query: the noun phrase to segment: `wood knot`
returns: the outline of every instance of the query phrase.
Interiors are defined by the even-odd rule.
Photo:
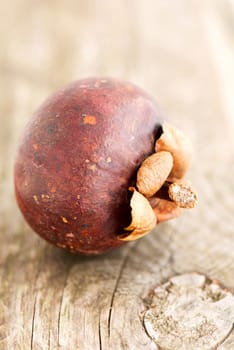
[[[171,350],[191,349],[195,350],[209,350],[216,349],[229,335],[233,329],[234,319],[234,297],[232,293],[220,285],[217,281],[213,281],[203,275],[196,273],[191,273],[172,277],[165,283],[157,287],[151,292],[150,301],[144,314],[143,319],[144,326],[148,334],[161,350]]]

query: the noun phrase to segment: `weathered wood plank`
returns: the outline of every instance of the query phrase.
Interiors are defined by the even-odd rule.
[[[227,62],[227,52],[233,52],[227,41],[214,45],[213,28],[223,37],[219,29],[223,24],[222,13],[211,0],[203,2],[180,0],[173,2],[148,0],[128,1],[76,1],[32,2],[28,0],[16,0],[0,3],[2,16],[0,27],[1,41],[6,47],[0,53],[1,90],[4,97],[0,100],[0,182],[0,231],[0,349],[139,349],[156,349],[156,344],[148,337],[142,324],[141,313],[145,308],[143,299],[153,287],[175,274],[196,271],[206,274],[229,287],[234,288],[233,193],[234,189],[233,172],[234,168],[232,140],[233,124],[230,117],[232,108],[229,97],[231,82],[224,78],[219,62]],[[19,135],[33,111],[50,92],[71,80],[92,75],[109,75],[133,81],[154,95],[167,115],[190,136],[195,146],[194,162],[189,176],[198,190],[201,202],[197,209],[172,222],[160,225],[152,234],[117,251],[98,257],[86,257],[74,256],[47,245],[34,234],[24,222],[15,204],[12,183],[12,166]],[[232,349],[234,343],[233,334],[220,346],[220,350]],[[226,50],[219,52],[221,59],[217,60],[217,45],[224,45]],[[234,28],[228,27],[231,35]]]

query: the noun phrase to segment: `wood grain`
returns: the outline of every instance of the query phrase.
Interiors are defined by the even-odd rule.
[[[0,4],[1,19],[0,24],[1,47],[0,56],[1,91],[0,108],[0,197],[0,349],[54,349],[77,349],[81,350],[108,349],[157,349],[156,344],[146,333],[141,320],[141,313],[145,308],[143,300],[152,288],[174,275],[194,271],[203,273],[230,288],[234,288],[233,194],[234,190],[233,171],[233,106],[231,99],[234,83],[228,76],[233,77],[232,58],[233,52],[232,41],[234,34],[229,8],[232,2],[184,0],[172,1],[137,0],[120,1],[62,0],[33,2],[29,0],[10,0]],[[92,75],[97,76],[112,76],[135,82],[154,96],[169,119],[190,137],[195,147],[194,159],[189,177],[199,192],[200,204],[196,209],[184,213],[182,217],[157,227],[155,232],[114,252],[97,257],[82,257],[69,254],[50,246],[34,234],[24,222],[15,203],[12,176],[14,156],[18,141],[24,126],[37,106],[54,90],[72,80]],[[234,337],[233,333],[219,346],[219,350],[228,350],[234,348]]]

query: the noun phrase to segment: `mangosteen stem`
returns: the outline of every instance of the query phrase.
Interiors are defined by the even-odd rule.
[[[170,182],[166,181],[156,194],[152,197],[151,198],[155,197],[156,198],[162,199],[170,201],[171,201],[173,200],[169,197],[169,193],[168,192],[170,184],[172,184],[172,182]]]
[[[174,202],[178,207],[183,208],[194,208],[198,202],[198,198],[196,193],[194,189],[189,185],[184,183],[181,183],[166,181],[159,191],[156,193],[154,197],[161,199],[163,199]]]

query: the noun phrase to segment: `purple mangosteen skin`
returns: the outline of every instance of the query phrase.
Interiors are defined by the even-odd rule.
[[[144,91],[132,84],[114,79],[107,79],[91,78],[74,82],[48,98],[36,112],[27,126],[21,140],[16,158],[14,172],[16,198],[19,206],[26,220],[35,232],[52,244],[70,251],[86,254],[98,254],[126,243],[117,238],[131,221],[131,212],[128,187],[135,184],[136,173],[143,160],[149,155],[153,153],[156,136],[161,131],[162,119],[156,104]]]

